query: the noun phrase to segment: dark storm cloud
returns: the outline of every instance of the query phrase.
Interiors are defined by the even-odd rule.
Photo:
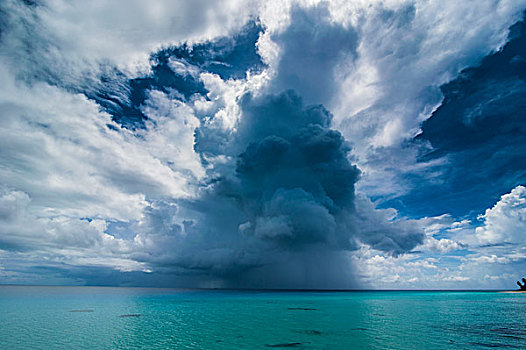
[[[422,132],[415,140],[420,141],[429,141],[433,147],[433,151],[422,156],[423,161],[447,156],[449,163],[442,169],[443,175],[440,185],[424,183],[419,185],[417,190],[402,199],[414,214],[438,214],[449,212],[456,215],[476,214],[491,206],[504,193],[508,193],[509,189],[526,182],[526,23],[522,20],[511,27],[508,42],[502,50],[485,57],[479,66],[464,70],[458,78],[442,87],[444,102],[422,126]]]
[[[321,106],[304,107],[300,98],[292,90],[280,95],[267,97],[261,101],[255,101],[248,97],[242,102],[244,116],[239,128],[239,139],[249,141],[248,146],[237,158],[235,191],[231,194],[239,198],[239,201],[250,220],[244,224],[244,232],[292,246],[296,249],[298,244],[331,241],[340,241],[336,235],[340,233],[346,236],[345,229],[338,217],[353,207],[354,186],[360,171],[347,160],[349,147],[339,132],[329,129],[331,114]],[[342,238],[340,244],[344,246],[349,245],[348,238]]]
[[[145,213],[145,219],[135,229],[151,246],[131,258],[155,265],[157,270],[187,276],[200,276],[203,281],[216,279],[227,286],[279,288],[354,287],[356,282],[347,252],[354,250],[362,243],[389,254],[398,255],[409,251],[423,242],[423,235],[410,223],[399,222],[379,211],[366,199],[361,198],[357,205],[354,188],[360,172],[350,161],[350,146],[338,131],[331,129],[332,114],[319,102],[327,102],[332,93],[335,68],[343,57],[354,57],[357,37],[354,30],[331,22],[326,6],[321,5],[307,9],[293,9],[291,19],[294,24],[274,38],[283,51],[276,78],[268,89],[273,93],[254,96],[248,92],[238,100],[241,116],[234,130],[223,130],[204,122],[196,129],[194,150],[200,154],[205,166],[212,165],[198,199],[155,203]],[[177,67],[216,73],[224,79],[241,79],[248,69],[258,69],[260,62],[252,55],[260,28],[252,25],[231,41],[219,40],[217,45],[194,46],[192,56],[185,46],[162,51],[152,56],[165,61],[170,75],[178,74],[173,64],[175,58]],[[215,49],[223,55],[213,54],[214,47],[222,47],[223,43],[230,43],[228,47],[233,53],[247,45],[248,55],[233,55],[239,60],[231,63],[226,49]],[[140,90],[170,88],[169,84]],[[213,162],[218,156],[228,160],[222,163]],[[182,74],[189,79],[195,79],[192,73]],[[221,57],[225,57],[223,64],[217,64]],[[238,70],[230,71],[230,65]]]
[[[356,249],[360,241],[386,253],[396,255],[409,251],[422,242],[423,235],[410,224],[400,224],[375,211],[371,203],[361,197],[357,210],[354,186],[359,177],[359,171],[349,160],[350,147],[338,131],[330,129],[331,115],[322,105],[305,106],[300,96],[290,90],[278,95],[244,96],[240,103],[243,116],[236,131],[222,149],[234,159],[229,166],[225,166],[197,200],[179,201],[177,205],[160,204],[148,211],[142,228],[147,230],[146,236],[158,245],[150,256],[143,259],[166,269],[178,269],[181,274],[199,274],[203,276],[221,278],[228,286],[291,287],[346,287],[355,286],[352,269],[344,252]],[[187,219],[184,224],[173,222],[174,217]],[[196,150],[203,148],[198,139]],[[342,266],[346,266],[346,271],[342,273]]]
[[[195,219],[188,222],[185,232],[189,234],[177,245],[184,248],[166,259],[185,268],[207,270],[211,272],[228,274],[238,270],[276,263],[276,259],[283,259],[281,252],[294,251],[299,255],[310,250],[349,250],[355,247],[349,215],[353,212],[354,198],[354,183],[358,180],[359,170],[346,159],[350,150],[340,133],[329,128],[331,114],[322,106],[304,106],[300,97],[291,90],[282,94],[263,96],[255,98],[247,94],[240,103],[243,113],[237,132],[225,148],[236,158],[231,167],[225,169],[201,198],[196,201],[182,203],[180,216],[189,215]],[[169,233],[173,228],[164,224],[171,217],[157,208],[147,216],[157,224],[146,225],[156,234],[164,232],[171,237],[178,236]],[[201,149],[198,142],[195,149]]]

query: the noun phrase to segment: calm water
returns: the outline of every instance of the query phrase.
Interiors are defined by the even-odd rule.
[[[263,349],[278,348],[313,349],[484,349],[493,347],[526,349],[526,294],[507,294],[490,292],[277,292],[204,291],[167,289],[76,287],[36,287],[0,286],[0,349]]]

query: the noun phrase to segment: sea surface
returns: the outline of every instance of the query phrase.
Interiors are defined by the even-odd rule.
[[[511,294],[494,292],[376,291],[329,292],[293,292],[196,290],[94,287],[0,286],[0,349],[270,349],[478,349],[497,348],[526,349],[526,294]]]

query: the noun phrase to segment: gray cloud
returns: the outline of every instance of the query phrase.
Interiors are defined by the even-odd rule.
[[[277,287],[301,288],[312,287],[348,287],[357,286],[347,252],[357,249],[359,244],[364,243],[389,254],[397,255],[408,251],[423,242],[423,234],[409,222],[397,221],[381,212],[376,212],[372,203],[365,199],[355,200],[354,186],[359,177],[359,171],[349,160],[350,147],[338,131],[330,129],[332,115],[321,105],[305,106],[300,96],[290,90],[278,95],[244,96],[240,102],[242,117],[228,142],[221,148],[232,160],[227,164],[210,172],[215,177],[196,200],[177,201],[177,207],[166,204],[150,209],[141,229],[145,229],[144,240],[153,242],[155,254],[145,260],[161,266],[177,267],[183,275],[192,271],[205,277],[215,276],[228,286]],[[198,142],[195,149],[201,149]]]
[[[321,3],[315,6],[303,8],[295,4],[290,11],[290,20],[293,24],[284,30],[273,35],[271,40],[281,48],[281,53],[277,70],[277,75],[273,84],[276,92],[280,92],[286,89],[295,89],[309,103],[329,103],[334,97],[337,86],[334,82],[337,78],[339,64],[351,65],[357,54],[356,49],[358,42],[358,34],[352,26],[345,26],[332,20],[327,3]]]
[[[345,221],[338,218],[353,210],[354,184],[358,180],[359,170],[348,161],[347,156],[350,149],[339,132],[329,129],[331,114],[321,106],[304,107],[299,96],[291,91],[279,95],[266,97],[261,100],[253,100],[247,96],[242,103],[244,115],[239,128],[239,138],[251,141],[238,158],[236,168],[236,180],[233,184],[234,191],[226,194],[237,196],[241,205],[249,218],[249,222],[245,224],[245,233],[250,233],[269,239],[273,238],[296,247],[302,243],[330,241],[342,241],[337,244],[344,247],[349,245],[348,238],[338,238],[336,234],[347,231],[342,225]]]

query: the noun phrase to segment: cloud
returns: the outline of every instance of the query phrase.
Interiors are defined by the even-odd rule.
[[[104,107],[107,111],[113,115],[113,119],[122,125],[133,128],[142,127],[148,118],[144,113],[142,109],[148,96],[148,91],[160,91],[176,99],[189,103],[213,104],[213,98],[221,98],[222,93],[216,97],[214,92],[218,79],[222,82],[227,81],[241,80],[247,76],[255,75],[263,69],[264,65],[256,51],[256,43],[262,31],[261,27],[254,21],[250,21],[234,35],[221,37],[194,44],[187,42],[177,46],[169,46],[151,54],[150,59],[151,65],[149,74],[131,79],[127,79],[122,72],[113,70],[105,71],[98,83],[91,87],[85,87],[83,93]]]
[[[396,256],[388,256],[383,252],[362,244],[359,250],[353,253],[353,261],[357,271],[361,272],[362,283],[379,288],[414,288],[412,280],[418,278],[418,288],[440,288],[515,289],[515,280],[519,279],[526,265],[525,251],[523,233],[525,228],[524,223],[525,190],[523,186],[518,186],[509,193],[503,195],[497,203],[479,216],[479,222],[467,220],[458,221],[449,215],[419,219],[418,223],[423,226],[426,236],[422,244],[407,253]]]
[[[6,88],[0,94],[0,103],[3,109],[3,117],[0,123],[3,135],[1,156],[4,166],[0,172],[3,185],[30,193],[35,205],[57,209],[56,213],[91,216],[113,217],[118,219],[139,218],[145,195],[157,197],[167,194],[174,196],[187,196],[192,194],[187,182],[199,177],[201,166],[191,147],[193,139],[192,115],[176,104],[169,103],[158,94],[151,95],[166,114],[170,112],[170,118],[154,114],[154,108],[148,109],[153,123],[138,137],[112,123],[108,115],[99,112],[99,107],[81,95],[74,95],[43,83],[36,83],[30,87],[19,84],[8,72],[2,69],[1,74]],[[162,137],[174,133],[181,144],[173,144],[174,149],[161,148]],[[168,164],[168,160],[180,163],[180,167]],[[177,128],[169,127],[175,123],[179,124]],[[185,133],[191,138],[184,138]]]
[[[422,133],[415,139],[419,141],[430,142],[432,147],[421,155],[420,159],[424,162],[441,159],[446,160],[434,182],[422,181],[418,183],[418,190],[400,199],[406,202],[429,202],[429,207],[425,211],[443,212],[447,211],[455,215],[465,215],[470,211],[478,213],[496,201],[504,193],[515,187],[524,183],[524,134],[526,85],[524,72],[526,29],[524,19],[510,27],[509,41],[502,49],[487,56],[478,65],[463,71],[457,78],[441,87],[444,97],[443,103],[422,126]]]
[[[375,209],[366,198],[355,199],[354,185],[358,179],[359,170],[348,161],[349,147],[339,133],[328,128],[332,115],[321,106],[303,107],[301,99],[292,91],[279,95],[253,100],[248,97],[242,102],[243,112],[237,135],[241,140],[251,140],[245,150],[239,155],[236,167],[236,190],[227,193],[238,200],[250,219],[244,226],[244,232],[254,232],[298,247],[303,242],[327,242],[343,249],[352,249],[357,239],[384,251],[396,254],[410,250],[421,242],[422,234],[409,222],[402,220],[395,221]]]
[[[221,4],[207,0],[190,3],[156,0],[148,4],[138,1],[116,1],[109,4],[99,1],[90,2],[53,0],[31,5],[10,0],[3,4],[5,16],[4,33],[4,45],[9,45],[14,59],[23,59],[18,68],[45,71],[59,79],[80,78],[75,74],[80,74],[88,66],[107,61],[131,72],[148,67],[149,54],[165,45],[175,45],[188,41],[192,42],[205,40],[223,35],[242,26],[255,11],[257,3],[252,1],[228,1]],[[29,45],[33,50],[29,56],[24,52]],[[33,68],[29,63],[37,63]]]
[[[475,229],[476,237],[481,244],[504,244],[508,243],[517,244],[523,244],[526,240],[524,233],[526,229],[526,188],[523,186],[518,186],[509,193],[502,196],[500,200],[493,207],[486,210],[484,214],[479,216],[479,219],[483,221],[483,225]]]
[[[348,26],[353,26],[357,32],[358,41],[356,58],[350,65],[340,64],[337,73],[335,98],[326,106],[334,115],[334,125],[352,144],[357,166],[363,171],[362,179],[357,186],[358,190],[386,201],[386,206],[395,206],[406,214],[415,216],[440,215],[447,211],[447,205],[438,209],[432,207],[432,200],[403,198],[404,206],[398,200],[387,201],[410,192],[420,184],[427,183],[439,186],[449,175],[443,171],[448,158],[421,159],[420,154],[429,152],[429,144],[414,144],[408,141],[420,132],[420,124],[429,117],[441,103],[443,97],[439,87],[453,78],[465,67],[478,64],[483,56],[503,46],[509,26],[519,19],[524,6],[510,1],[482,2],[476,7],[463,3],[445,3],[438,1],[392,1],[376,3],[366,6],[359,2],[330,4],[331,15]],[[437,197],[438,192],[428,198]]]
[[[131,238],[113,236],[112,223],[121,222],[126,226],[142,219],[150,201],[168,197],[186,198],[195,194],[194,184],[205,172],[193,148],[193,135],[197,120],[192,112],[176,101],[170,100],[161,92],[152,92],[146,101],[144,110],[150,119],[143,130],[133,133],[112,122],[108,114],[100,112],[100,107],[81,94],[74,94],[41,82],[34,82],[29,86],[18,80],[2,65],[0,72],[4,85],[0,92],[2,146],[0,153],[2,164],[0,171],[1,194],[0,245],[5,254],[2,261],[16,271],[28,264],[48,266],[62,265],[61,271],[66,271],[74,266],[94,266],[126,271],[149,271],[149,262],[139,261],[130,255],[139,247]],[[23,276],[35,276],[28,266]]]
[[[327,105],[332,99],[338,86],[334,82],[337,77],[339,64],[351,65],[356,55],[356,50],[358,43],[357,31],[352,27],[346,27],[332,19],[327,3],[319,3],[318,5],[306,8],[295,5],[291,6],[289,17],[291,24],[285,30],[277,30],[270,35],[272,41],[277,47],[280,52],[279,61],[277,65],[273,84],[275,91],[279,92],[288,89],[295,89],[309,103],[322,103]]]
[[[238,157],[236,168],[236,181],[233,196],[240,197],[239,201],[250,218],[258,219],[262,225],[264,220],[282,216],[286,217],[292,228],[292,239],[297,235],[303,235],[299,240],[315,241],[336,233],[336,217],[344,211],[352,208],[354,193],[354,184],[357,180],[359,172],[347,159],[348,147],[339,133],[328,128],[331,116],[322,106],[303,107],[301,99],[294,92],[290,91],[280,95],[267,97],[260,100],[252,100],[249,96],[242,102],[243,116],[239,126],[238,137],[249,142],[245,149]],[[258,230],[257,222],[251,220],[254,230]]]
[[[356,215],[353,219],[353,225],[355,226],[356,236],[360,242],[364,243],[379,251],[386,252],[395,256],[408,252],[423,242],[424,236],[424,231],[416,221],[398,217],[396,210],[392,209],[376,209],[373,203],[366,196],[358,195],[356,203]]]
[[[201,129],[195,148],[208,154],[213,151],[215,156],[224,155],[226,162],[214,160],[209,163],[207,185],[199,190],[199,195],[185,200],[157,201],[148,206],[141,221],[130,228],[135,233],[133,258],[148,264],[158,271],[168,271],[182,275],[199,276],[200,284],[214,279],[223,286],[249,287],[330,288],[345,288],[357,286],[348,252],[355,250],[363,242],[385,253],[397,255],[409,251],[422,242],[423,234],[415,223],[401,219],[395,219],[391,211],[377,211],[367,198],[355,199],[354,186],[359,177],[359,171],[348,159],[349,147],[339,132],[330,129],[331,114],[321,105],[305,106],[300,96],[290,90],[278,95],[243,95],[239,103],[241,117],[226,143],[214,149],[201,146],[200,141],[217,132],[217,129]]]
[[[103,219],[92,219],[61,215],[36,216],[30,211],[35,211],[35,207],[31,205],[31,198],[25,192],[10,190],[4,188],[0,194],[1,221],[0,232],[0,248],[7,257],[8,266],[12,264],[11,260],[24,259],[22,266],[30,261],[36,265],[52,266],[59,264],[65,264],[69,266],[85,266],[108,267],[121,271],[149,271],[146,264],[129,259],[128,253],[132,250],[132,244],[126,240],[120,239],[106,233],[108,222]],[[0,260],[6,261],[5,255]],[[21,267],[16,265],[15,271]],[[37,214],[42,215],[42,211]]]
[[[453,251],[462,249],[463,245],[453,240],[445,238],[440,239],[436,239],[432,237],[428,237],[425,242],[424,249],[429,249],[427,250],[443,253],[447,253]]]

